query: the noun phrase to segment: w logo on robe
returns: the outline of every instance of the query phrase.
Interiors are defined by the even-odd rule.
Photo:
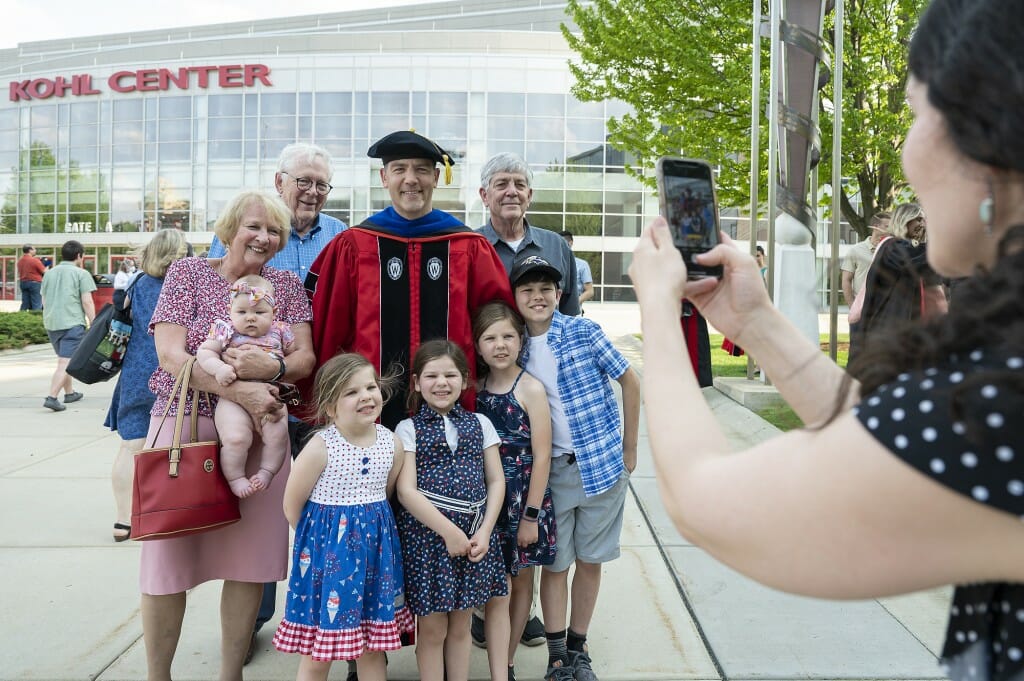
[[[403,268],[403,262],[397,257],[393,257],[387,261],[387,271],[388,275],[392,280],[397,281],[402,276]]]
[[[443,268],[442,260],[436,257],[429,258],[427,265],[427,273],[431,280],[437,281],[442,274]]]

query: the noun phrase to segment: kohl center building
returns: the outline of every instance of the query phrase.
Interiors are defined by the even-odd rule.
[[[532,226],[575,233],[576,255],[591,262],[597,301],[635,300],[626,273],[637,235],[658,206],[648,190],[624,172],[624,154],[606,145],[606,120],[628,112],[621,102],[582,103],[573,97],[568,62],[574,58],[559,29],[567,20],[564,3],[551,0],[453,2],[28,43],[0,52],[0,188],[4,192],[0,213],[0,298],[13,299],[18,291],[15,263],[25,243],[33,244],[38,256],[59,261],[59,245],[74,237],[86,246],[86,267],[95,274],[115,271],[121,259],[160,228],[181,227],[200,253],[210,244],[214,222],[230,198],[244,187],[272,191],[279,152],[296,140],[320,144],[332,154],[335,170],[325,212],[353,225],[390,204],[379,177],[380,162],[365,155],[372,142],[393,131],[412,128],[436,141],[456,158],[453,184],[436,189],[433,204],[476,228],[488,219],[479,195],[480,168],[495,153],[509,151],[522,155],[534,170],[534,198],[527,216]]]

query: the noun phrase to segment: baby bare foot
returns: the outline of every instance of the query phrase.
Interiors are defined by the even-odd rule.
[[[230,488],[235,495],[240,498],[247,498],[253,494],[258,490],[252,485],[251,481],[243,477],[230,480],[228,482]]]
[[[269,487],[273,476],[271,472],[261,468],[257,473],[252,476],[249,480],[255,491],[260,491]]]

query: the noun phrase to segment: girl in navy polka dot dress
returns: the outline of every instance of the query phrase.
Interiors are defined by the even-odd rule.
[[[723,265],[722,279],[690,280],[663,220],[656,220],[640,239],[630,269],[642,314],[645,402],[650,443],[664,505],[680,532],[730,566],[774,588],[828,598],[871,598],[953,584],[955,588],[941,661],[950,677],[959,681],[1024,681],[1024,133],[1024,2],[1001,0],[932,0],[910,42],[907,98],[915,120],[902,145],[904,171],[928,219],[927,263],[942,277],[963,278],[945,316],[891,327],[869,336],[847,375],[773,307],[765,293],[755,262],[724,235],[720,246],[698,258],[704,266]],[[688,362],[679,325],[680,298],[690,299],[713,326],[755,355],[775,386],[809,428],[789,432],[741,452],[733,452],[705,401]]]
[[[458,401],[468,382],[469,371],[465,353],[455,344],[446,340],[432,340],[421,345],[413,358],[410,406],[414,416],[399,423],[396,431],[407,453],[397,487],[402,508],[398,515],[408,606],[418,618],[416,657],[422,681],[467,681],[469,663],[471,609],[508,592],[497,536],[493,531],[505,497],[505,482],[498,451],[500,439],[488,418],[465,411]]]
[[[361,681],[384,681],[387,672],[384,651],[401,648],[401,635],[414,629],[412,616],[404,605],[403,574],[397,528],[387,497],[394,486],[404,459],[402,444],[392,432],[376,423],[384,403],[380,379],[370,362],[358,354],[341,354],[328,361],[317,373],[314,390],[319,420],[332,423],[312,437],[294,463],[285,491],[284,511],[295,532],[291,572],[284,616],[272,641],[280,651],[301,654],[298,679],[327,679],[332,660],[355,660]]]

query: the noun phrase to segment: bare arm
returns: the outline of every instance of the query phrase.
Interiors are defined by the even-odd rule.
[[[397,481],[404,464],[405,456],[404,446],[401,440],[397,435],[393,435],[395,446],[394,458],[386,483],[386,495],[390,498],[395,491]]]
[[[849,271],[843,270],[842,273],[842,290],[845,302],[848,306],[852,305],[855,298],[855,295],[853,291],[852,285],[854,273]]]
[[[735,569],[775,588],[819,597],[866,598],[967,581],[1001,580],[1020,581],[1024,576],[1024,526],[1011,515],[991,510],[939,485],[893,457],[848,413],[820,430],[792,432],[734,455],[703,397],[685,353],[675,300],[689,293],[683,269],[667,274],[663,267],[674,267],[667,250],[682,264],[667,233],[647,231],[638,247],[631,270],[642,309],[645,367],[643,382],[647,408],[648,429],[660,492],[667,511],[681,533]],[[753,327],[765,322],[763,317],[747,321]],[[682,411],[691,417],[684,422],[677,417]],[[771,345],[754,335],[766,350]],[[697,292],[715,282],[696,286]],[[727,262],[726,281],[732,274]]]
[[[652,236],[668,239],[667,224],[657,218],[642,238],[641,245],[653,259],[644,263],[646,267],[664,267],[668,269],[643,272],[638,266],[630,271],[633,280],[665,276],[665,294],[651,294],[649,303],[665,314],[674,309],[674,325],[678,328],[679,300],[683,297],[689,298],[713,326],[754,356],[787,402],[807,426],[819,424],[832,415],[846,373],[821,351],[817,343],[806,338],[770,301],[754,259],[738,249],[728,236],[723,236],[721,245],[701,257],[704,264],[722,264],[726,275],[721,282],[712,278],[687,283],[681,259],[676,252],[664,250],[664,241],[655,246]],[[844,397],[843,406],[851,406],[859,392],[859,384],[852,380]],[[663,295],[676,295],[674,301]]]
[[[234,368],[221,359],[222,342],[217,339],[210,338],[197,348],[196,357],[198,365],[202,367],[204,371],[215,377],[218,383],[225,386],[236,380],[237,376]]]
[[[539,507],[542,503],[550,472],[552,441],[552,430],[549,403],[543,386],[535,377],[524,373],[516,388],[515,395],[530,419],[531,448],[533,459],[531,477],[525,505]]]
[[[239,378],[247,380],[271,380],[279,373],[280,363],[273,357],[259,349],[247,349],[231,348],[224,352],[224,361],[231,365]],[[292,331],[295,338],[285,356],[286,373],[279,380],[293,383],[308,376],[315,368],[315,355],[313,350],[311,326],[307,323],[292,325]]]
[[[637,450],[639,430],[639,417],[641,398],[641,388],[640,381],[635,371],[631,367],[627,369],[617,380],[622,388],[623,416],[623,461],[626,468],[631,474],[637,463]]]
[[[294,462],[286,484],[283,503],[284,513],[291,527],[296,528],[303,509],[317,481],[325,469],[327,461],[327,455],[326,444],[322,437],[314,436],[307,442]]]
[[[473,562],[478,562],[484,558],[489,548],[491,534],[504,505],[506,486],[498,445],[493,445],[484,449],[484,470],[487,489],[486,511],[481,525],[470,539],[471,549],[468,557]]]
[[[583,289],[579,297],[579,300],[581,304],[588,301],[592,299],[594,295],[594,288],[592,282],[584,282],[583,285]]]
[[[95,318],[95,307],[91,292],[81,293],[81,304],[88,323],[91,325]]]

